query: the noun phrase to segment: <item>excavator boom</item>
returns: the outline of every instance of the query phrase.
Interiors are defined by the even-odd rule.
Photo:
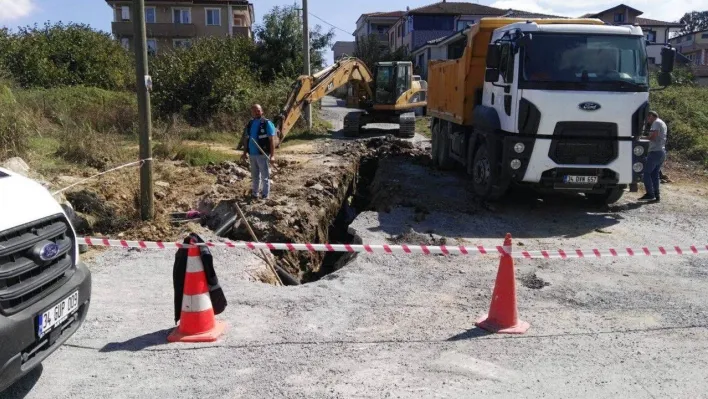
[[[367,97],[372,98],[370,84],[373,80],[373,75],[367,66],[360,60],[356,58],[345,58],[311,76],[300,76],[293,85],[285,105],[276,119],[279,141],[283,140],[301,116],[304,105],[318,101],[338,88],[352,81],[362,82],[367,92]]]

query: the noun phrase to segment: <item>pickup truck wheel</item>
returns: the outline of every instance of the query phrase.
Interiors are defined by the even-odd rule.
[[[624,193],[624,186],[619,186],[614,188],[606,190],[606,192],[601,194],[594,194],[590,193],[584,194],[588,199],[595,204],[600,205],[609,205],[615,203],[620,200]]]
[[[450,154],[451,147],[450,138],[448,133],[449,125],[448,125],[439,129],[438,140],[439,144],[438,163],[439,167],[444,170],[449,170],[453,168],[455,162],[452,158]]]
[[[432,136],[431,140],[432,144],[431,154],[432,160],[432,164],[435,166],[439,166],[439,155],[440,145],[439,141],[440,135],[440,124],[438,123],[433,126],[432,131]]]

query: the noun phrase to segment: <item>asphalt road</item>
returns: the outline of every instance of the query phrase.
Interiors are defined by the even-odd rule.
[[[708,257],[622,258],[574,260],[521,260],[516,263],[520,317],[531,323],[531,329],[523,336],[489,335],[473,327],[478,317],[487,311],[498,263],[494,257],[459,257],[362,254],[344,268],[317,282],[297,287],[276,287],[246,281],[243,269],[255,261],[251,254],[224,249],[215,253],[217,271],[230,303],[221,318],[229,327],[220,342],[199,345],[167,344],[166,337],[173,325],[171,275],[174,252],[113,250],[104,252],[90,261],[94,282],[93,298],[86,324],[37,371],[4,394],[9,397],[44,398],[187,398],[356,398],[583,397],[708,397],[708,325]],[[669,185],[662,193],[663,203],[640,206],[634,193],[611,211],[594,209],[577,197],[553,197],[542,200],[520,194],[490,208],[460,210],[470,197],[465,179],[453,173],[442,173],[407,163],[391,162],[383,165],[382,184],[397,187],[416,205],[428,205],[423,217],[410,208],[393,208],[390,213],[361,213],[350,228],[366,243],[386,243],[391,237],[408,232],[446,237],[449,244],[499,245],[505,232],[513,233],[515,246],[536,249],[708,244],[708,200],[701,188]],[[532,276],[550,284],[540,289],[527,288],[526,281]]]

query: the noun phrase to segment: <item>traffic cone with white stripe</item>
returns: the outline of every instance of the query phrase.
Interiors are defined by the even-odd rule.
[[[489,313],[478,320],[475,326],[494,333],[521,334],[526,332],[530,327],[529,323],[519,320],[518,315],[515,273],[512,255],[512,238],[510,234],[507,234],[503,246],[504,252],[502,255],[494,288]]]
[[[168,337],[168,342],[214,342],[223,332],[226,326],[223,322],[216,320],[209,292],[209,288],[201,259],[199,247],[189,247],[188,252],[186,271],[184,282],[182,305],[179,324]]]

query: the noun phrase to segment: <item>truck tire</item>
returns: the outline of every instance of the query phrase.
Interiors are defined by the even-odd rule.
[[[435,123],[432,128],[432,137],[431,139],[432,147],[431,151],[432,165],[439,166],[439,150],[440,144],[439,140],[440,136],[440,123]]]
[[[449,123],[445,123],[445,125],[439,128],[438,140],[439,142],[438,165],[441,169],[445,170],[449,170],[454,168],[455,163],[454,159],[450,156],[451,146],[449,134]]]
[[[600,205],[608,205],[613,204],[620,200],[624,193],[624,186],[619,186],[611,189],[607,189],[605,193],[599,194],[594,194],[590,193],[584,194],[588,199],[595,204]]]
[[[360,112],[349,112],[344,119],[343,128],[343,132],[345,137],[360,137],[360,119],[361,117]]]
[[[476,150],[472,166],[472,171],[473,187],[476,195],[481,198],[487,200],[496,200],[503,196],[509,186],[505,185],[500,185],[500,183],[490,157],[486,143],[482,143]]]

